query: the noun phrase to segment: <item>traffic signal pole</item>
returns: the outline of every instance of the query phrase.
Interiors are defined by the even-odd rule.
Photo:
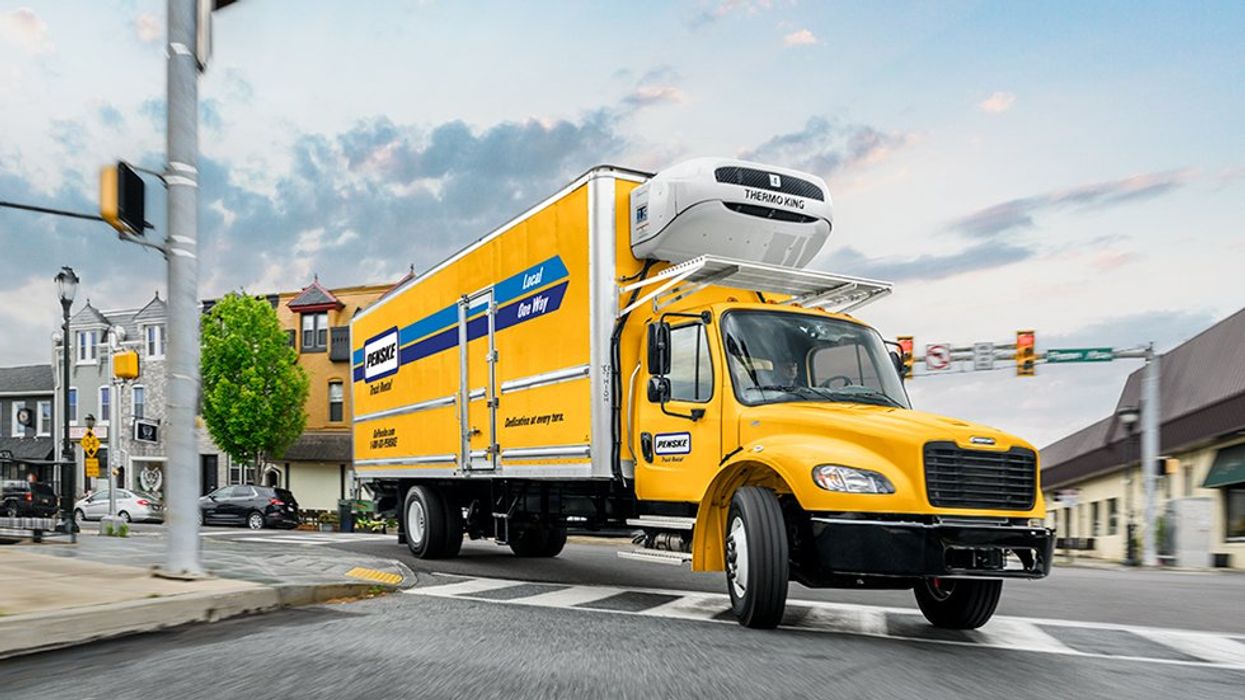
[[[167,164],[164,177],[167,188],[168,231],[166,244],[168,299],[167,397],[166,528],[167,551],[164,565],[157,572],[164,577],[195,578],[205,575],[200,559],[194,420],[199,384],[199,338],[197,232],[197,117],[196,0],[168,0],[167,59]]]
[[[1159,360],[1151,343],[1145,350],[1145,365],[1141,381],[1141,468],[1144,488],[1145,510],[1145,521],[1143,545],[1143,564],[1148,567],[1158,566],[1157,548],[1156,485],[1160,444],[1159,436],[1160,424],[1159,389]]]

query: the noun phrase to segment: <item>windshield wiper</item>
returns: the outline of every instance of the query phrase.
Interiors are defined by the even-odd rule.
[[[898,408],[905,408],[904,405],[892,397],[880,391],[872,389],[863,389],[857,391],[827,390],[826,396],[834,400],[857,401],[863,399],[870,399],[881,402],[885,405]],[[842,397],[841,400],[834,397]]]

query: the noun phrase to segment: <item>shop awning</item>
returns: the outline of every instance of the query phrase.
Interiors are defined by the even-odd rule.
[[[1214,461],[1202,486],[1207,488],[1212,487],[1221,487],[1245,483],[1245,443],[1219,450]]]

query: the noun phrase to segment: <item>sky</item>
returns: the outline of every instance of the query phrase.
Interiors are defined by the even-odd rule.
[[[743,157],[825,176],[835,203],[835,230],[813,268],[894,281],[896,293],[857,313],[888,337],[910,333],[917,343],[1011,342],[1017,329],[1036,329],[1039,348],[1154,344],[1166,350],[1245,305],[1240,262],[1245,254],[1245,4],[1235,2],[859,3],[727,0],[625,3],[314,1],[243,0],[215,14],[213,58],[200,83],[200,290],[205,299],[238,289],[259,293],[300,289],[317,276],[327,286],[393,282],[412,265],[423,270],[547,196],[594,164],[613,163],[653,171],[698,155]],[[160,170],[164,145],[164,2],[153,0],[0,2],[0,199],[94,213],[100,166],[121,159]],[[141,305],[164,288],[164,261],[155,253],[123,243],[103,224],[0,209],[0,366],[47,361],[60,311],[51,277],[65,264],[84,279],[79,296],[104,309]],[[908,386],[917,407],[999,426],[1041,446],[1111,413],[1126,375],[1140,366],[1131,360],[1096,365],[1040,366],[1036,378],[1017,378],[1010,370],[917,377]],[[164,236],[163,192],[148,182],[149,237]]]

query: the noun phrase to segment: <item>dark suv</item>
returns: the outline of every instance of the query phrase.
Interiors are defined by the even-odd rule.
[[[251,485],[235,485],[220,488],[199,499],[201,524],[243,525],[256,530],[266,527],[295,528],[299,521],[298,505],[291,491],[279,488]]]
[[[30,482],[22,480],[5,480],[0,485],[0,516],[13,517],[53,517],[57,511],[57,499],[54,489],[50,484],[39,482]]]

